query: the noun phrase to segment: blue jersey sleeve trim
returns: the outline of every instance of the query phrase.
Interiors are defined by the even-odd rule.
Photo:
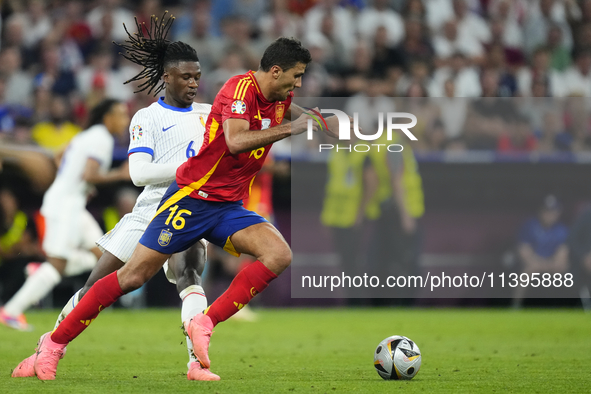
[[[154,154],[154,153],[153,149],[146,147],[136,147],[138,148],[133,148],[128,151],[128,156],[132,154],[133,153],[141,152],[150,154],[152,157]]]
[[[163,101],[163,97],[160,97],[158,101],[158,104],[165,108],[173,111],[182,112],[190,112],[193,110],[193,106],[192,105],[186,108],[181,108],[172,106],[167,104]]]

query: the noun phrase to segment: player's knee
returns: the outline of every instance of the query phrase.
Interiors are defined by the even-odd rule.
[[[126,273],[121,272],[118,276],[119,283],[121,288],[124,293],[128,293],[135,290],[139,289],[149,278],[146,279],[144,273],[135,271],[134,272]]]
[[[274,259],[275,265],[276,265],[282,270],[286,269],[291,263],[292,259],[292,253],[290,248],[286,245],[279,248],[278,248],[274,254],[273,261]]]

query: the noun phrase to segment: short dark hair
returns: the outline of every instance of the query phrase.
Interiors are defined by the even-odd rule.
[[[290,38],[280,37],[266,49],[260,63],[260,69],[266,72],[270,70],[275,65],[279,66],[285,71],[296,66],[297,63],[309,64],[312,59],[309,50],[302,46],[301,42],[294,38]]]
[[[104,116],[110,112],[113,107],[122,102],[115,99],[105,99],[91,109],[88,121],[88,127],[103,123]]]
[[[186,61],[199,62],[196,50],[188,44],[179,41],[171,42],[166,39],[168,33],[175,19],[173,16],[168,16],[166,11],[160,20],[152,15],[149,30],[144,23],[140,24],[135,18],[137,33],[131,34],[124,25],[128,38],[123,44],[114,43],[126,51],[122,56],[134,63],[144,67],[142,71],[125,83],[144,80],[135,93],[147,90],[149,95],[153,90],[156,96],[166,85],[161,79],[165,69],[171,64]]]

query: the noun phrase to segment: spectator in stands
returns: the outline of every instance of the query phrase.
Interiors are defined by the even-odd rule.
[[[560,220],[562,209],[562,205],[554,195],[548,195],[544,199],[537,216],[528,220],[521,229],[518,238],[517,253],[521,266],[520,271],[527,274],[540,273],[564,273],[568,268],[569,249],[567,244],[568,234],[568,229]],[[527,287],[517,287],[514,296],[513,305],[517,307],[521,305]]]
[[[567,138],[564,138],[565,145],[568,146],[571,151],[578,152],[589,150],[591,147],[591,127],[589,115],[589,109],[587,105],[587,101],[582,97],[578,97],[568,97],[565,101],[565,125],[567,133]]]
[[[340,6],[338,0],[319,0],[315,6],[308,10],[305,16],[305,33],[323,33],[323,21],[326,22],[325,16],[330,15],[332,19],[330,26],[331,31],[329,39],[332,38],[333,42],[336,41],[343,45],[345,53],[341,55],[348,60],[350,57],[350,53],[355,42],[355,25],[354,20],[349,9]],[[325,33],[328,26],[324,25]]]
[[[208,74],[216,68],[217,62],[221,56],[220,52],[222,45],[219,37],[210,35],[210,26],[211,22],[210,15],[209,2],[193,2],[191,7],[183,15],[179,15],[172,28],[174,40],[182,41],[195,48],[198,54],[203,76]],[[200,84],[200,91],[208,82],[204,77]]]
[[[404,6],[401,13],[405,21],[412,19],[417,19],[426,25],[427,21],[427,10],[425,4],[420,0],[408,0],[404,2]]]
[[[549,153],[569,150],[570,141],[570,137],[564,128],[564,126],[560,112],[556,110],[548,110],[543,114],[539,129],[536,133],[538,141],[536,150],[543,153]]]
[[[504,153],[525,153],[534,151],[536,147],[536,140],[530,126],[528,118],[523,115],[519,115],[507,122],[507,127],[499,137],[498,142],[497,151]]]
[[[30,106],[32,94],[32,78],[30,74],[22,70],[22,61],[20,51],[15,47],[4,47],[0,53],[0,73],[6,76],[6,86],[2,102],[9,104],[17,104]]]
[[[486,59],[487,68],[493,69],[498,76],[499,79],[498,96],[503,97],[513,97],[517,90],[517,82],[513,72],[509,67],[506,60],[506,52],[501,44],[493,44],[488,47]]]
[[[565,71],[561,79],[561,88],[557,95],[564,96],[582,96],[587,97],[591,96],[591,49],[577,51],[574,56],[574,64]]]
[[[273,0],[270,10],[261,17],[258,22],[258,26],[267,42],[270,42],[281,36],[286,37],[293,37],[302,36],[301,22],[301,18],[289,12],[288,8],[287,1],[283,0]],[[200,55],[199,48],[195,47]]]
[[[25,46],[28,48],[32,48],[36,47],[38,43],[42,41],[45,36],[49,34],[52,29],[52,22],[47,12],[44,0],[32,0],[28,2],[27,12],[25,16],[24,42]]]
[[[496,97],[503,97],[502,94],[500,82],[501,82],[501,77],[499,71],[491,67],[487,67],[481,71],[480,81],[481,87],[482,92],[481,97],[495,98]]]
[[[2,48],[11,47],[17,48],[20,52],[24,67],[28,68],[30,66],[36,61],[38,60],[34,51],[26,47],[24,42],[24,38],[26,26],[26,21],[24,15],[21,13],[16,13],[2,21],[3,34],[2,35]]]
[[[97,48],[90,56],[90,63],[77,72],[76,76],[77,84],[79,91],[86,99],[88,108],[92,108],[106,97],[111,97],[123,101],[129,100],[133,95],[132,87],[123,83],[138,72],[134,67],[126,65],[114,70],[114,53],[111,46],[102,46]]]
[[[473,36],[469,34],[460,34],[458,28],[458,22],[455,20],[451,20],[444,23],[442,34],[437,34],[433,39],[433,44],[436,56],[436,66],[443,66],[449,65],[450,58],[457,52],[461,53],[468,59],[470,64],[481,64],[483,59],[484,53],[483,46],[481,42]]]
[[[31,117],[32,113],[31,109],[19,104],[5,104],[6,88],[8,81],[8,76],[4,74],[0,73],[0,139],[10,138],[11,140],[14,136],[16,125],[19,119],[26,119]]]
[[[71,40],[78,48],[82,56],[86,59],[94,47],[94,42],[91,29],[84,17],[84,3],[79,0],[70,0],[65,4],[63,9],[55,16],[59,19],[57,23],[63,24],[64,36],[67,40]]]
[[[322,35],[328,44],[323,46],[326,53],[325,64],[330,64],[330,68],[337,71],[344,64],[350,63],[349,57],[351,44],[343,41],[342,36],[338,35],[337,31],[334,27],[335,19],[333,13],[325,13],[321,22],[320,32],[313,31],[308,33],[306,38],[310,41],[312,36],[318,35]]]
[[[455,87],[452,79],[448,79],[444,84],[445,98],[434,100],[435,104],[439,105],[439,117],[438,119],[441,123],[445,134],[446,140],[456,139],[462,135],[467,114],[469,101],[464,98],[455,96]]]
[[[460,52],[456,52],[452,56],[448,66],[439,67],[435,70],[429,90],[432,97],[443,97],[446,95],[445,84],[449,79],[453,84],[455,97],[480,97],[482,93],[478,72],[476,68],[469,65],[466,56]]]
[[[551,67],[555,70],[562,72],[571,64],[571,50],[563,43],[562,36],[563,32],[558,25],[551,25],[549,29],[546,44],[550,51],[551,57]]]
[[[406,66],[415,61],[431,62],[434,54],[433,46],[431,44],[426,27],[420,19],[413,17],[411,17],[405,20],[405,35],[401,43],[396,48],[399,53],[400,57],[402,57]]]
[[[532,2],[530,9],[529,8],[524,26],[525,48],[526,52],[530,54],[538,47],[545,44],[552,27],[556,27],[561,31],[560,38],[560,44],[570,51],[573,45],[573,39],[571,30],[567,22],[561,2],[557,2],[554,0],[540,0]],[[552,33],[556,36],[559,35]]]
[[[358,40],[355,47],[352,65],[341,70],[339,75],[340,81],[332,95],[347,97],[362,91],[364,88],[365,76],[370,74],[372,71],[372,49],[366,41],[362,40]]]
[[[464,137],[468,148],[478,150],[496,150],[499,138],[505,131],[509,122],[517,116],[517,110],[511,101],[501,98],[491,96],[482,99],[471,101],[469,107],[465,125]],[[497,77],[492,72],[490,79]],[[492,87],[497,86],[493,82]]]
[[[477,39],[480,43],[484,44],[491,41],[491,31],[486,21],[478,14],[468,10],[467,0],[453,0],[454,15],[457,22],[458,34],[461,36],[471,36]]]
[[[440,119],[436,119],[431,126],[425,131],[423,140],[421,144],[416,147],[415,152],[439,152],[444,151],[447,143],[447,139],[445,130],[442,122]]]
[[[391,112],[395,107],[393,98],[385,96],[382,87],[382,81],[375,76],[370,75],[365,78],[364,89],[351,97],[346,101],[344,109],[345,113],[351,114],[355,113],[362,114],[358,117],[359,127],[367,134],[373,134],[378,130],[379,120],[378,114]]]
[[[218,68],[211,72],[205,82],[210,88],[209,94],[213,98],[226,81],[232,76],[248,72],[245,64],[245,60],[242,53],[239,48],[235,50],[228,51],[221,60]]]
[[[62,60],[59,48],[60,47],[52,43],[48,42],[42,47],[42,67],[40,71],[34,78],[34,86],[44,88],[55,94],[63,96],[67,96],[74,92],[77,88],[75,77],[72,70],[62,68]]]
[[[34,140],[38,145],[51,151],[57,153],[65,148],[72,138],[81,131],[80,127],[71,122],[71,112],[66,99],[60,96],[53,96],[50,109],[50,120],[37,123],[32,129],[31,133]]]
[[[405,62],[400,53],[388,44],[387,31],[384,26],[377,27],[373,41],[373,60],[371,68],[371,71],[383,79],[385,79],[393,69],[398,72],[401,72],[406,66]]]
[[[236,15],[224,18],[221,22],[221,27],[222,35],[220,38],[219,47],[220,51],[216,54],[220,57],[214,59],[217,61],[229,51],[235,51],[239,48],[247,69],[257,70],[259,65],[259,60],[264,50],[261,46],[261,42],[252,39],[253,30],[254,26],[251,24],[249,19]]]
[[[90,10],[87,15],[86,20],[91,29],[94,38],[105,43],[110,43],[113,41],[120,42],[124,41],[127,37],[125,30],[120,27],[124,24],[129,27],[134,26],[134,15],[127,9],[121,6],[121,0],[104,0],[96,4],[98,5]]]
[[[312,62],[307,66],[306,75],[306,83],[298,91],[298,95],[302,97],[322,97],[327,95],[329,89],[334,88],[332,85],[332,79],[328,71],[328,67],[327,62],[332,58],[329,53],[333,53],[331,44],[323,34],[311,33],[308,37],[305,43],[311,54]],[[340,67],[332,62],[331,67],[334,69]]]
[[[536,49],[532,55],[529,64],[520,68],[516,73],[517,87],[517,94],[525,97],[534,96],[538,97],[553,96],[555,90],[561,91],[561,77],[560,73],[550,68],[550,52],[549,48],[543,46]],[[535,83],[540,83],[545,85],[544,94],[534,94],[533,87]]]
[[[513,8],[515,1],[503,0],[489,2],[489,14],[491,18],[490,27],[491,25],[491,39],[500,38],[501,42],[507,47],[517,49],[522,49],[524,42],[523,32],[519,22],[519,16],[517,9]]]
[[[427,23],[430,28],[432,32],[438,32],[447,21],[454,19],[454,12],[452,2],[449,0],[432,0],[424,2],[426,10],[426,17]]]
[[[387,42],[389,46],[396,46],[403,40],[405,33],[404,21],[400,15],[390,7],[387,0],[374,0],[371,5],[363,9],[357,17],[357,30],[361,36],[363,38],[371,41],[374,37],[379,26],[384,26],[386,29]]]
[[[512,73],[516,67],[523,65],[524,61],[524,54],[520,47],[514,47],[506,43],[503,37],[505,29],[504,21],[498,18],[490,19],[491,40],[484,45],[486,52],[489,52],[490,48],[497,46],[501,47],[505,57],[505,61],[507,65],[511,69]]]

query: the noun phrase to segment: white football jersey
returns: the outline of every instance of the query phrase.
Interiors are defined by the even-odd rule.
[[[130,125],[130,144],[128,153],[143,152],[151,154],[153,158],[152,163],[181,163],[198,153],[202,145],[205,131],[205,124],[211,108],[211,104],[194,103],[188,108],[180,108],[168,106],[161,97],[158,101],[138,111],[134,116]],[[143,208],[151,205],[158,204],[171,182],[164,182],[159,184],[147,185],[138,198],[134,210]]]
[[[41,212],[53,212],[60,209],[66,208],[70,210],[82,209],[86,206],[89,193],[92,189],[92,185],[83,180],[82,176],[88,159],[93,159],[99,162],[101,172],[106,173],[111,167],[114,144],[114,138],[103,124],[99,124],[91,127],[75,136],[70,142],[64,153],[56,178],[44,196]]]

